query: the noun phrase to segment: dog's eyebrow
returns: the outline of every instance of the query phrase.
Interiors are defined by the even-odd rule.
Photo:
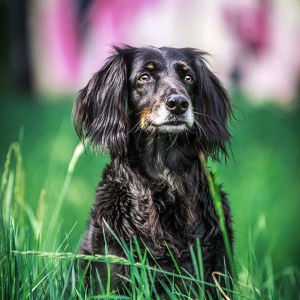
[[[148,62],[145,67],[146,69],[150,70],[154,70],[156,68],[156,64],[153,62]]]
[[[157,62],[159,61],[150,60],[148,61],[146,61],[145,65],[144,63],[144,68],[148,70],[149,71],[153,71],[157,70],[161,68],[161,63]]]
[[[187,63],[183,62],[175,62],[174,65],[175,68],[180,69],[184,71],[187,71],[191,69],[191,68]]]

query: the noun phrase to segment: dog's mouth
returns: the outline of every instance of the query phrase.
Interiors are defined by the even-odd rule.
[[[173,121],[168,121],[161,124],[158,126],[175,126],[186,125],[188,124],[184,121],[178,120],[171,120]]]
[[[175,126],[186,125],[186,122],[181,120],[171,120],[173,121],[168,121],[160,125],[164,125]]]

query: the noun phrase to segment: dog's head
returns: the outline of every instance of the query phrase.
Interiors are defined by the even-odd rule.
[[[94,145],[100,145],[110,152],[112,157],[126,155],[129,142],[129,131],[138,130],[150,135],[183,134],[193,137],[195,148],[216,159],[219,151],[226,155],[226,143],[230,137],[227,127],[227,119],[231,114],[232,110],[230,101],[226,91],[218,79],[207,67],[204,57],[205,53],[192,48],[135,48],[127,46],[123,48],[115,47],[113,55],[109,57],[104,66],[94,75],[85,88],[81,90],[74,106],[73,114],[75,126],[80,137],[85,138],[89,137]]]

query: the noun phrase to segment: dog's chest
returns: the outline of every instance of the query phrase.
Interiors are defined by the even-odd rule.
[[[112,172],[109,168],[98,188],[96,200],[94,205],[93,214],[94,220],[99,224],[103,220],[120,236],[127,240],[131,239],[135,235],[153,241],[153,244],[160,243],[164,244],[164,241],[182,244],[186,248],[195,237],[202,237],[210,230],[209,226],[202,216],[206,203],[203,203],[201,195],[205,195],[202,190],[201,183],[192,185],[188,181],[182,182],[174,177],[168,177],[169,180],[159,180],[152,182],[141,180],[141,177],[131,172]]]
[[[170,187],[171,186],[167,186],[161,190],[155,190],[152,194],[152,201],[154,202],[155,208],[157,212],[159,222],[160,222],[164,229],[169,231],[176,235],[182,231],[186,231],[188,229],[187,226],[195,222],[195,217],[194,212],[197,211],[197,206],[191,195],[187,194],[180,194],[177,190]]]

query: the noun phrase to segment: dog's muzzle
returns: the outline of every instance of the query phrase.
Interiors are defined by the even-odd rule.
[[[168,96],[165,101],[161,104],[159,108],[152,116],[152,124],[156,126],[159,132],[163,132],[178,133],[189,129],[193,126],[194,118],[193,110],[190,99],[184,95],[180,94],[173,94]]]

